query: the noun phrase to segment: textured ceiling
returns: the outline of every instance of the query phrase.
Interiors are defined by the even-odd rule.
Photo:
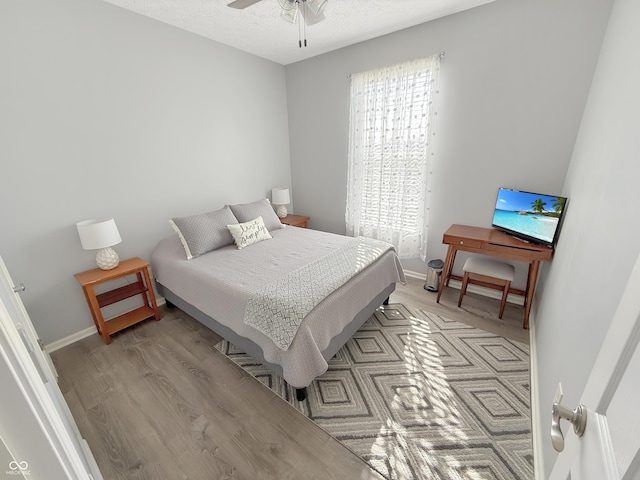
[[[233,0],[104,0],[110,3],[242,50],[284,65],[308,58],[376,37],[494,1],[490,0],[329,0],[324,12],[325,20],[312,26],[306,27],[307,48],[298,46],[299,32],[298,26],[287,22],[281,18],[279,0],[262,0],[256,4],[241,10],[226,7]]]

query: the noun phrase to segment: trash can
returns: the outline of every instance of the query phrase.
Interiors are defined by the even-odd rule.
[[[439,284],[442,271],[444,266],[444,262],[440,259],[436,259],[428,262],[427,265],[427,269],[426,282],[423,288],[428,291],[437,292],[439,288]]]

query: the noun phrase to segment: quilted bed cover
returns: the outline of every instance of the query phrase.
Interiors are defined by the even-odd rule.
[[[349,237],[297,227],[289,227],[269,232],[273,238],[239,250],[233,244],[187,261],[179,236],[175,235],[161,239],[153,253],[150,261],[155,280],[207,315],[258,345],[262,349],[265,360],[281,366],[284,379],[291,385],[298,388],[306,387],[317,376],[325,372],[328,366],[322,354],[329,344],[375,296],[392,283],[405,282],[404,272],[394,251],[390,250],[320,302],[305,317],[288,349],[283,351],[270,338],[244,322],[245,309],[250,299],[259,289],[297,269],[330,253],[353,239]]]

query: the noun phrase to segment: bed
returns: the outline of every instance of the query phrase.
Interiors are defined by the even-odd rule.
[[[223,215],[206,228],[199,224],[191,229],[197,233],[191,237],[201,239],[205,230],[207,237],[218,235],[214,246],[196,246],[196,254],[190,251],[183,235],[193,223],[194,216],[171,220],[177,233],[160,240],[151,257],[151,268],[158,293],[171,304],[176,306],[284,378],[287,383],[296,388],[298,398],[303,400],[308,385],[327,370],[327,363],[378,307],[387,301],[397,282],[405,282],[403,270],[393,248],[383,248],[366,261],[362,260],[361,248],[362,240],[324,232],[295,227],[283,227],[267,201],[224,207],[229,210],[210,212]],[[265,292],[280,294],[293,276],[303,285],[303,291],[297,293],[306,299],[312,297],[302,314],[296,311],[298,318],[294,333],[285,341],[253,323],[251,312],[259,316],[272,309],[267,297],[260,299]],[[236,238],[229,244],[225,221],[245,225],[256,220],[255,213],[260,213],[269,236],[240,248]],[[328,268],[332,271],[341,269],[340,265],[348,263],[342,252],[356,249],[355,262],[361,264],[340,286],[334,288],[335,279],[326,280],[319,269],[328,259],[333,259]],[[281,300],[273,300],[273,306]]]

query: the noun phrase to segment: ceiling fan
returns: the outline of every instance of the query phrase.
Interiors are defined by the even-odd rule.
[[[306,25],[312,25],[317,23],[325,18],[323,12],[328,0],[278,0],[282,10],[281,17],[291,23],[297,23],[299,13],[303,19]],[[243,9],[255,4],[262,0],[236,0],[228,4],[230,8]]]

